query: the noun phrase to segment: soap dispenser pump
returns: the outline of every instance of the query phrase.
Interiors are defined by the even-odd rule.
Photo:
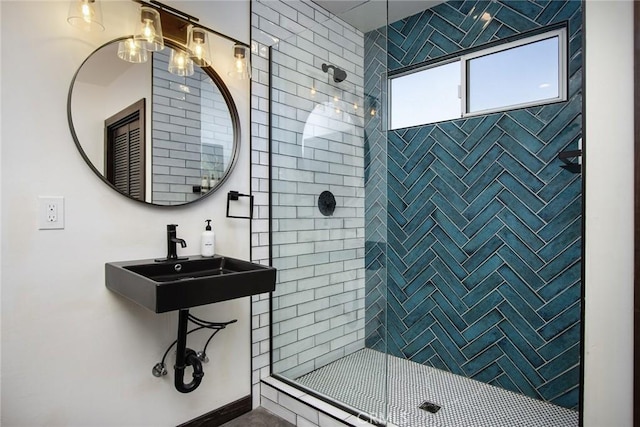
[[[215,252],[215,235],[211,227],[211,219],[206,220],[207,224],[205,230],[202,234],[201,241],[201,255],[205,257],[210,257],[214,256]]]

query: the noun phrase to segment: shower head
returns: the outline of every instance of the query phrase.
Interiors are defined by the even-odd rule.
[[[347,78],[347,74],[345,70],[339,68],[333,65],[328,65],[324,62],[321,67],[323,72],[328,72],[329,69],[333,69],[333,78],[334,82],[339,83],[343,81]]]

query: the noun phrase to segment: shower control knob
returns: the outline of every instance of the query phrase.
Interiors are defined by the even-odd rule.
[[[168,374],[166,367],[164,364],[159,362],[154,366],[152,370],[152,374],[156,377],[160,377]]]

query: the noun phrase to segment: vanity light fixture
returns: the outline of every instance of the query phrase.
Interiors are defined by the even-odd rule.
[[[200,25],[197,18],[154,0],[132,0],[141,4],[140,13],[140,20],[137,31],[133,37],[120,42],[118,48],[118,57],[128,62],[139,63],[148,61],[148,52],[163,50],[165,37],[172,43],[168,72],[181,76],[190,76],[194,74],[194,63],[201,67],[211,66],[212,62],[209,39],[211,33],[233,42],[234,68],[227,74],[231,77],[242,79],[251,79],[251,67],[249,59],[249,46],[245,43],[209,28]],[[74,3],[93,4],[99,0],[74,0]],[[166,34],[163,34],[162,21],[164,21]]]
[[[178,49],[171,49],[170,59],[168,69],[169,72],[175,75],[182,76],[192,76],[194,73],[194,61],[190,57],[189,53]]]
[[[71,0],[67,19],[68,23],[75,27],[80,28],[86,31],[92,31],[94,30],[103,31],[104,27],[102,23],[102,12],[100,3],[95,0]]]
[[[145,63],[148,59],[148,51],[140,45],[142,44],[133,38],[129,38],[119,42],[118,46],[118,50],[117,54],[119,58],[128,62],[135,63]]]
[[[161,23],[160,14],[156,9],[146,6],[142,6],[140,10],[140,22],[138,26],[138,32],[134,35],[134,40],[139,41],[142,47],[149,51],[160,51],[164,49],[164,42]]]
[[[233,46],[234,62],[234,69],[228,73],[229,76],[238,79],[251,79],[251,71],[249,59],[249,47],[243,44],[237,43]]]
[[[210,66],[212,62],[207,32],[202,28],[191,26],[189,31],[188,48],[191,55],[191,58],[198,66],[203,67]]]

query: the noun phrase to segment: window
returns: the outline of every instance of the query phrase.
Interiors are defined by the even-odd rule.
[[[459,118],[461,113],[459,96],[460,80],[460,66],[459,61],[437,66],[406,75],[400,78],[392,78],[391,83],[391,128],[395,129]]]
[[[562,28],[534,36],[503,44],[464,55],[450,62],[392,77],[390,81],[390,129],[396,129],[500,111],[550,103],[566,100],[566,29]]]

